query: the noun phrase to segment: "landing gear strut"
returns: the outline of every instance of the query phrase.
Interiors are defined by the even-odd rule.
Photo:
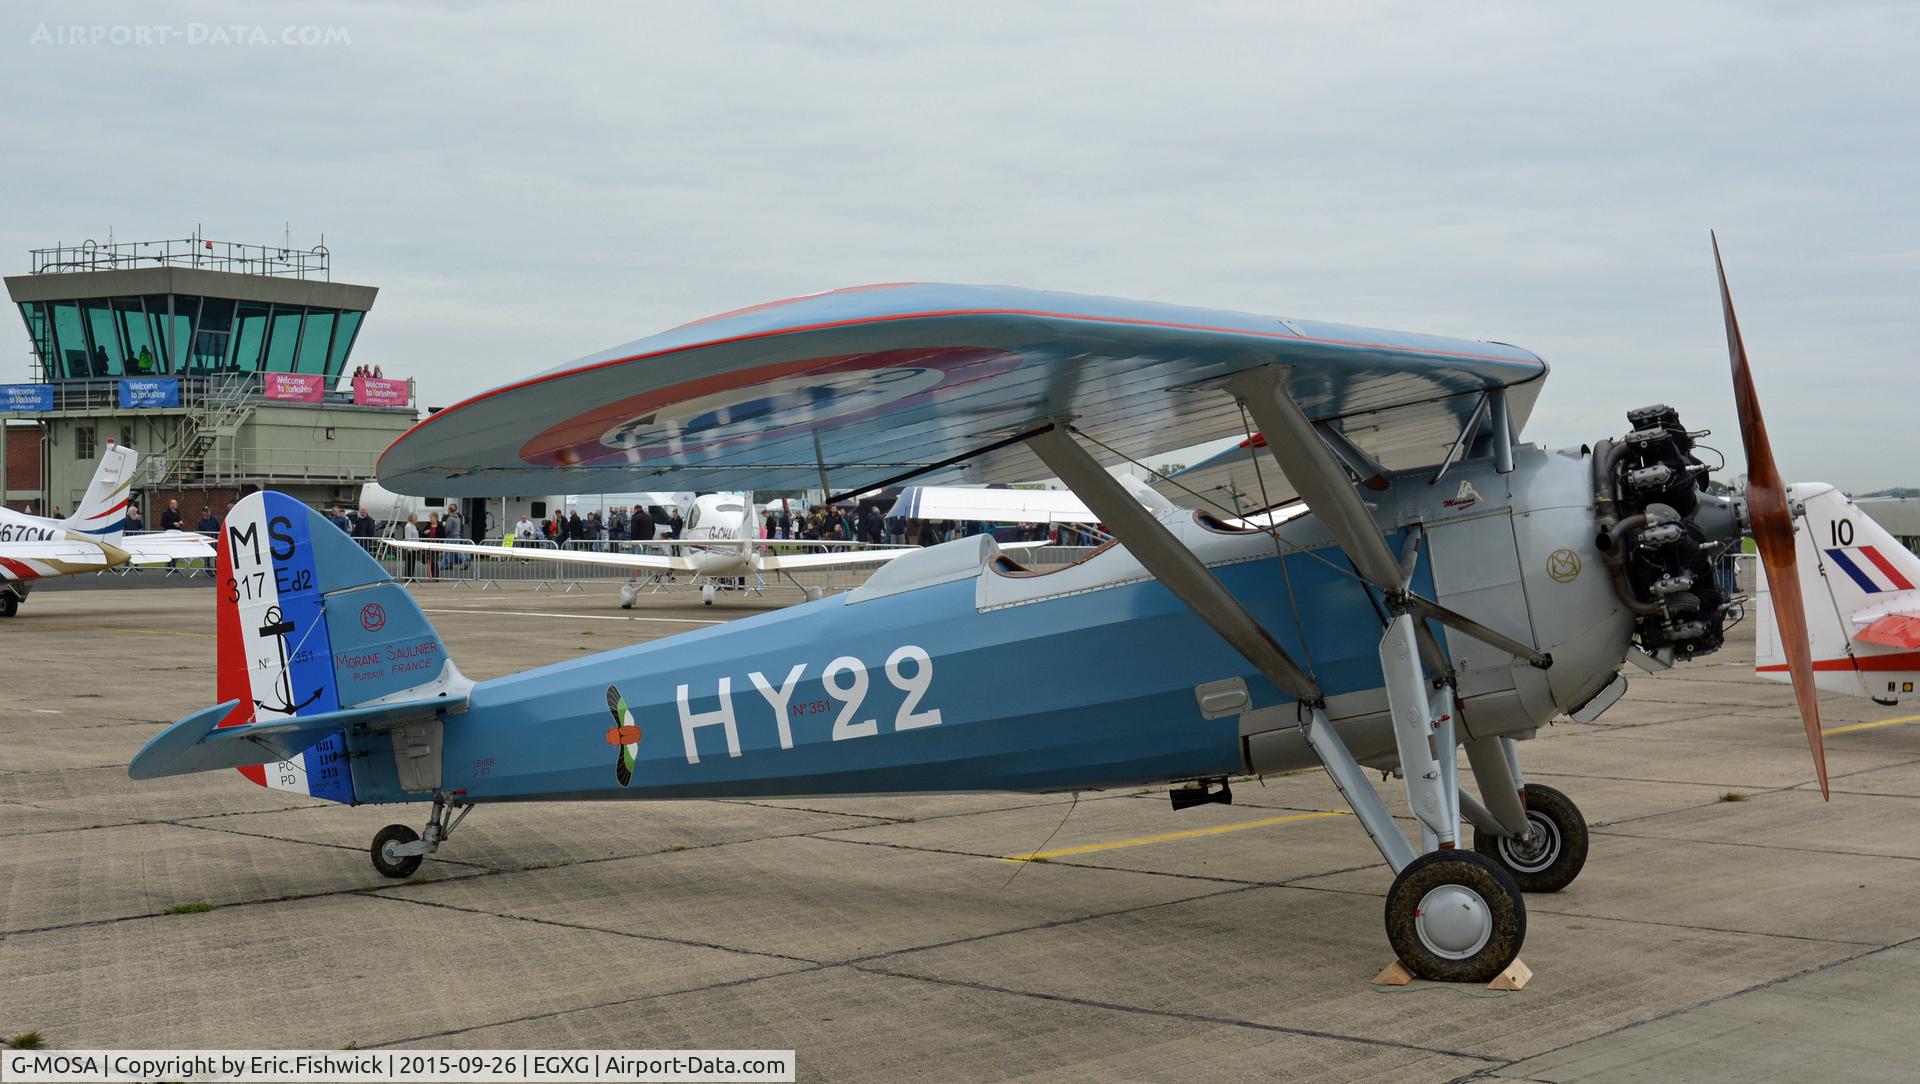
[[[1497,835],[1476,829],[1473,842],[1474,851],[1498,863],[1526,893],[1557,892],[1574,881],[1583,867],[1588,853],[1589,833],[1583,815],[1567,795],[1543,784],[1529,783],[1524,786],[1525,808],[1528,830],[1525,836]]]
[[[434,853],[475,807],[471,804],[462,805],[450,821],[446,818],[449,804],[443,794],[435,793],[430,817],[423,833],[417,833],[405,825],[395,824],[383,828],[372,840],[371,855],[373,865],[384,876],[397,879],[407,878],[417,871],[426,854]]]

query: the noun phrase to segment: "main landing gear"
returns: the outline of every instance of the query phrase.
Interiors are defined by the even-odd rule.
[[[1474,851],[1503,867],[1526,893],[1557,892],[1574,881],[1586,862],[1590,836],[1583,815],[1569,797],[1556,789],[1531,782],[1523,787],[1527,833],[1518,836],[1485,831],[1476,825],[1473,843]]]
[[[16,615],[20,602],[19,596],[8,590],[0,589],[0,618],[10,618]]]
[[[417,833],[405,825],[395,824],[387,826],[375,835],[371,847],[371,856],[374,867],[384,876],[397,879],[407,878],[417,871],[426,854],[434,853],[474,808],[472,804],[461,805],[450,821],[446,815],[450,805],[442,794],[435,793],[430,817],[423,833]]]
[[[1526,910],[1521,881],[1497,860],[1459,847],[1462,814],[1480,831],[1534,844],[1511,737],[1472,737],[1459,720],[1451,669],[1428,623],[1435,620],[1542,669],[1553,665],[1550,655],[1410,592],[1420,555],[1412,533],[1401,555],[1394,555],[1343,467],[1288,392],[1282,371],[1265,366],[1234,378],[1226,388],[1242,401],[1265,436],[1269,452],[1364,579],[1382,591],[1392,614],[1378,647],[1398,763],[1418,832],[1418,846],[1404,834],[1325,711],[1326,699],[1313,675],[1293,660],[1253,614],[1167,526],[1144,508],[1073,437],[1069,419],[1056,419],[1025,437],[1027,447],[1091,508],[1142,566],[1298,707],[1302,735],[1395,875],[1384,910],[1388,937],[1407,970],[1429,980],[1486,982],[1505,972],[1516,960],[1526,933]],[[1568,858],[1572,841],[1584,857],[1584,827],[1552,812],[1561,805],[1542,801],[1543,824],[1558,828],[1560,844],[1545,868]],[[1464,737],[1483,804],[1461,791],[1455,750]],[[1495,435],[1510,434],[1504,422],[1494,423]],[[1505,399],[1488,399],[1502,412]]]

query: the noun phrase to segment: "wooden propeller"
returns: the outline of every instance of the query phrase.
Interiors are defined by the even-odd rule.
[[[1831,799],[1805,608],[1795,561],[1795,532],[1785,488],[1776,465],[1757,398],[1716,238],[1711,233],[1731,363],[1735,404],[1748,467],[1746,498],[1750,523],[1771,592],[1773,609],[1823,798]]]

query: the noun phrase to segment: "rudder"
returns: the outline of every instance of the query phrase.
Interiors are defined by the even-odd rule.
[[[124,534],[138,454],[134,450],[110,442],[106,447],[79,508],[62,523],[66,529],[108,544],[119,544]]]
[[[430,685],[462,682],[438,637],[415,602],[364,550],[321,516],[286,494],[268,491],[245,496],[226,518],[218,545],[217,678],[219,699],[240,701],[221,726],[339,711]],[[256,784],[346,803],[356,800],[345,735],[336,731],[287,761],[238,769]]]

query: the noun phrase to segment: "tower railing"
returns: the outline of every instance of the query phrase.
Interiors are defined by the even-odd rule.
[[[102,243],[89,239],[77,245],[60,245],[30,250],[32,275],[163,267],[177,267],[279,277],[316,278],[330,282],[330,252],[324,243],[305,249],[287,245],[259,245],[211,240],[197,235],[192,237],[138,242]]]

